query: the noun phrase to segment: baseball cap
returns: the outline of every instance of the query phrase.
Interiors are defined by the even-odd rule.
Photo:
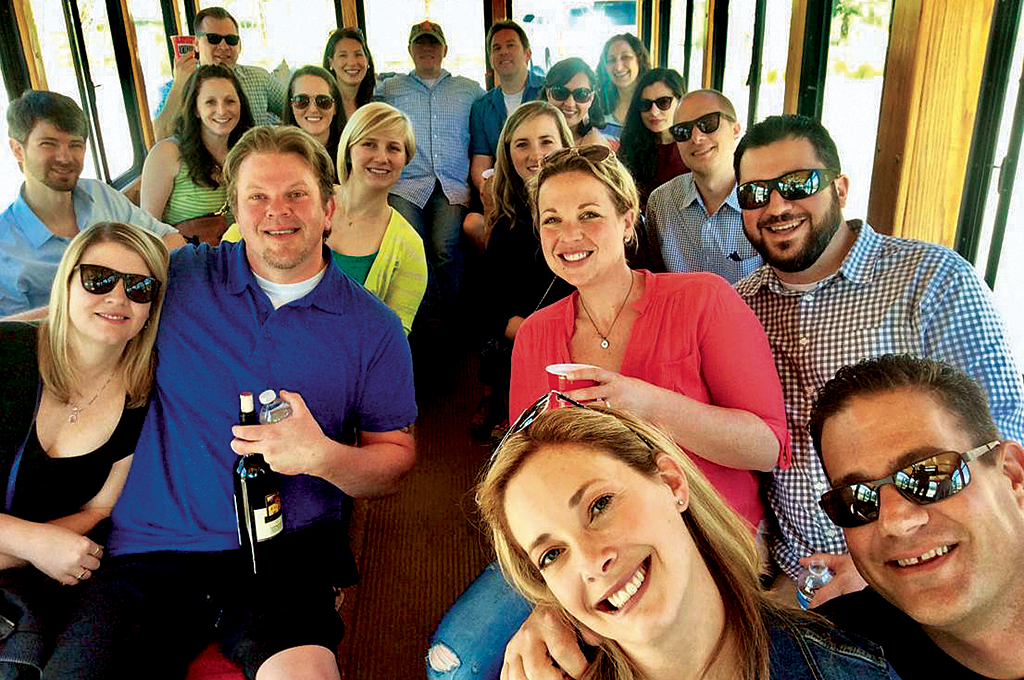
[[[411,44],[418,38],[425,35],[432,36],[444,46],[448,46],[441,28],[438,24],[427,20],[425,20],[412,26],[408,42]]]

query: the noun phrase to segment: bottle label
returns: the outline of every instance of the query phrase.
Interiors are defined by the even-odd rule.
[[[252,508],[255,522],[256,540],[263,541],[273,537],[282,531],[284,527],[284,519],[281,510],[281,502],[279,492],[266,495],[266,508]]]

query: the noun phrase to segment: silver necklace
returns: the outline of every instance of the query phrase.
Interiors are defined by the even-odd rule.
[[[630,273],[630,286],[607,332],[603,334],[597,326],[587,308],[581,293],[579,297],[580,303],[589,321],[601,339],[600,345],[602,349],[608,349],[610,345],[608,339],[629,298],[634,282],[632,273]]]
[[[71,424],[76,424],[79,418],[80,413],[92,405],[109,384],[111,382],[114,372],[110,372],[106,381],[98,392],[83,407],[74,402],[69,402],[68,405],[69,410],[68,421]]]

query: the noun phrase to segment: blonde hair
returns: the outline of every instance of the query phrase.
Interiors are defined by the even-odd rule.
[[[317,179],[322,204],[326,206],[327,202],[333,197],[333,185],[334,177],[333,162],[323,145],[299,127],[291,126],[258,126],[250,129],[234,144],[228,153],[223,166],[223,177],[226,183],[228,200],[233,214],[238,214],[237,199],[238,172],[243,162],[249,155],[257,153],[296,153],[308,163]]]
[[[563,153],[553,152],[542,166],[537,175],[528,183],[528,187],[535,224],[539,224],[539,194],[544,182],[559,175],[572,172],[581,172],[591,176],[605,186],[617,213],[621,217],[632,210],[635,220],[639,218],[639,194],[631,174],[613,152],[609,151],[607,156],[599,161],[592,160],[586,156],[593,147],[579,147]],[[635,229],[630,238],[635,238]]]
[[[497,452],[476,491],[477,502],[496,552],[503,574],[530,602],[555,607],[571,622],[566,612],[547,587],[538,568],[513,538],[505,511],[505,495],[508,484],[530,457],[542,448],[570,444],[590,447],[599,453],[612,456],[641,474],[652,478],[658,474],[657,457],[663,453],[672,457],[683,470],[689,489],[689,505],[681,516],[717,587],[724,604],[726,628],[704,670],[710,667],[722,650],[727,638],[732,644],[745,680],[763,680],[769,676],[769,640],[765,615],[776,610],[760,589],[759,562],[750,527],[731,509],[685,453],[667,435],[629,414],[608,409],[568,407],[545,412],[523,431],[511,436]],[[638,677],[629,660],[615,642],[604,642],[585,676],[587,680],[631,680]]]
[[[524,205],[528,205],[528,196],[525,184],[516,171],[512,163],[510,149],[513,136],[521,125],[539,116],[545,115],[553,119],[563,148],[570,148],[573,144],[573,137],[562,113],[558,108],[542,100],[535,100],[523,104],[516,108],[507,119],[502,129],[497,150],[494,175],[489,185],[493,198],[492,205],[486,216],[487,225],[492,228],[500,219],[508,219],[513,225],[516,220],[516,211]]]
[[[58,266],[51,290],[47,316],[39,328],[38,343],[39,372],[45,384],[61,402],[70,402],[71,388],[78,378],[74,357],[71,356],[69,336],[70,326],[69,292],[75,270],[86,250],[94,244],[111,242],[122,245],[141,257],[149,270],[149,274],[160,282],[159,290],[151,303],[148,319],[142,330],[127,343],[118,367],[126,387],[129,407],[144,406],[152,388],[155,362],[155,342],[167,283],[169,257],[167,249],[161,240],[140,228],[132,225],[114,222],[99,222],[82,231],[69,243]]]
[[[382,132],[395,132],[403,141],[406,157],[405,166],[411,161],[415,154],[416,146],[414,133],[408,117],[402,112],[386,103],[372,102],[359,107],[348,122],[342,132],[338,146],[337,169],[337,176],[340,184],[345,185],[349,179],[351,168],[351,147],[367,136]]]

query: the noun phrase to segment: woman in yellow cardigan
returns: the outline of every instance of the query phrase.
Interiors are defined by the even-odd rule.
[[[336,208],[327,244],[333,252],[333,259],[342,270],[399,315],[407,336],[425,292],[427,280],[427,267],[422,238],[402,216],[387,203],[388,193],[415,152],[415,138],[410,122],[403,113],[385,103],[371,103],[360,107],[347,122],[338,144],[337,173],[340,185],[335,187]],[[223,235],[223,240],[238,241],[241,233],[233,226]]]

